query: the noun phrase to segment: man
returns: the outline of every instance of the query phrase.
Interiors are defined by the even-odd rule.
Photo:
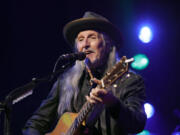
[[[116,62],[116,58],[120,55],[119,51],[122,41],[119,30],[105,18],[93,12],[86,12],[82,18],[73,21],[65,25],[63,33],[66,40],[69,44],[74,45],[75,51],[89,53],[86,57],[85,61],[76,61],[76,64],[70,69],[59,77],[46,100],[44,100],[40,107],[27,122],[23,131],[23,135],[43,135],[50,131],[52,124],[57,120],[66,112],[79,112],[85,102],[87,101],[95,105],[92,111],[88,115],[86,121],[86,127],[84,131],[81,131],[85,134],[95,131],[93,127],[97,129],[95,134],[106,135],[124,135],[137,133],[143,130],[146,120],[146,116],[143,109],[143,104],[145,100],[145,94],[144,83],[141,77],[135,73],[129,72],[122,76],[122,78],[116,81],[110,91],[99,87],[92,87],[92,82],[98,84],[107,71],[109,71]]]

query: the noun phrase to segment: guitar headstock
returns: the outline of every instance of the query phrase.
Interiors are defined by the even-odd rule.
[[[119,62],[114,66],[112,68],[109,72],[107,72],[105,76],[101,79],[101,83],[102,81],[101,86],[102,88],[106,88],[110,86],[119,78],[128,71],[128,67],[129,63],[133,61],[134,60],[133,58],[129,59],[126,58],[126,56],[123,56]]]

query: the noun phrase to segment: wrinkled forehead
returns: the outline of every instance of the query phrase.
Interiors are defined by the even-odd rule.
[[[95,35],[99,36],[100,34],[100,32],[95,30],[86,30],[79,32],[76,37],[76,39],[81,36],[86,36],[94,34]]]

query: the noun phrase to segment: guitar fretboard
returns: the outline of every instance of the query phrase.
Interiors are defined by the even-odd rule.
[[[91,103],[87,101],[86,102],[83,106],[78,114],[78,118],[77,116],[70,128],[66,135],[73,135],[77,128],[78,130],[78,126],[79,128],[80,126],[85,119],[87,115],[92,109],[94,106],[95,105]]]

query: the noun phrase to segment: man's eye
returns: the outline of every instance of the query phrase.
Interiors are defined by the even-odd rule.
[[[92,39],[96,39],[96,36],[91,36]]]
[[[78,41],[83,41],[83,38],[79,38]]]

